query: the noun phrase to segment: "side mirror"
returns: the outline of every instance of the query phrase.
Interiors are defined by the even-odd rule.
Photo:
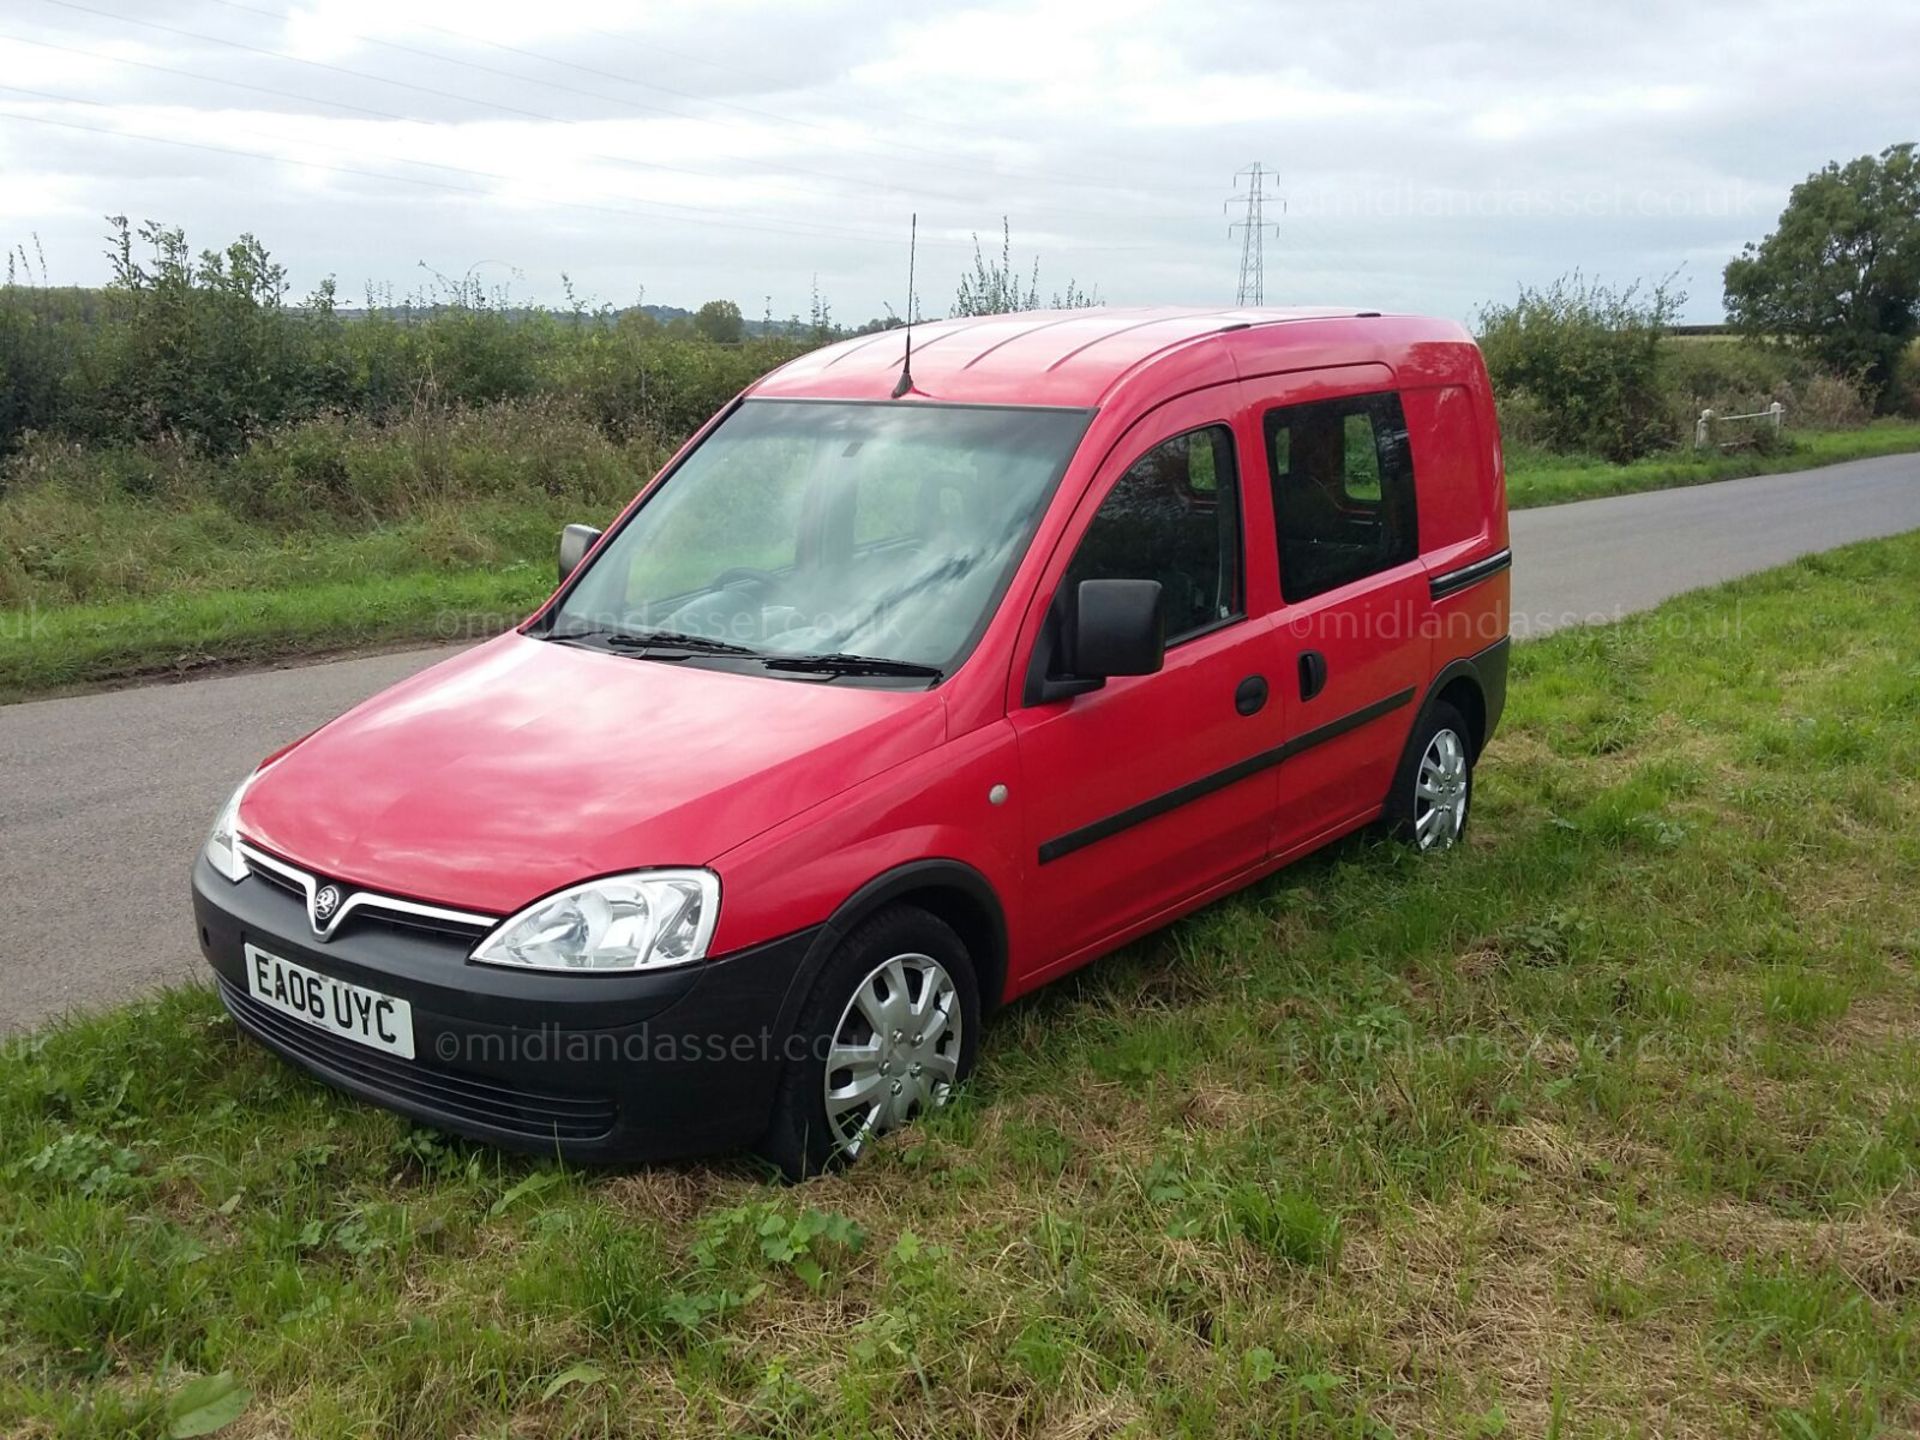
[[[1152,580],[1110,579],[1081,581],[1077,592],[1071,661],[1074,676],[1085,679],[1156,673],[1163,667],[1165,645],[1161,583]]]
[[[558,548],[558,579],[563,582],[567,580],[602,534],[601,530],[582,524],[569,524],[561,531]]]

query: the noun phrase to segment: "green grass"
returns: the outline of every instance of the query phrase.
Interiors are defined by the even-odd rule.
[[[1605,496],[1685,486],[1754,475],[1800,470],[1846,461],[1920,450],[1920,422],[1882,421],[1861,429],[1790,432],[1790,441],[1779,450],[1700,454],[1688,451],[1618,465],[1593,457],[1574,457],[1514,447],[1507,454],[1509,507],[1517,510]]]
[[[401,641],[474,641],[504,631],[523,619],[552,589],[552,568],[519,561],[488,570],[387,574],[293,585],[190,592],[135,601],[22,611],[0,619],[0,701],[23,699],[60,686],[184,675],[215,666],[259,662]]]
[[[442,1138],[342,1098],[243,1042],[206,991],[192,988],[15,1041],[0,1062],[0,1434],[159,1436],[192,1378],[229,1372],[249,1396],[235,1436],[1058,1434],[1867,1436],[1920,1426],[1920,692],[1920,614],[1888,598],[1920,593],[1920,535],[1815,557],[1613,627],[1562,633],[1516,651],[1509,714],[1481,769],[1476,829],[1464,850],[1427,862],[1357,839],[1015,1004],[987,1029],[979,1074],[958,1102],[839,1178],[785,1190],[744,1161],[583,1174]]]

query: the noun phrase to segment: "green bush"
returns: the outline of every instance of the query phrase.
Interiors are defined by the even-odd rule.
[[[1872,419],[1872,401],[1864,377],[1831,374],[1802,353],[1729,336],[1670,337],[1661,350],[1662,386],[1668,393],[1676,427],[1685,435],[1704,408],[1721,415],[1742,414],[1765,410],[1776,400],[1784,406],[1786,423],[1793,428],[1826,430],[1858,428]]]
[[[358,416],[325,415],[268,433],[228,460],[201,466],[196,480],[206,493],[237,514],[290,527],[335,521],[372,523],[409,518],[429,507],[479,500],[570,499],[598,508],[628,499],[665,456],[662,448],[643,440],[616,442],[558,402],[539,398],[471,409],[427,407],[381,422]]]
[[[1549,449],[1549,420],[1545,407],[1537,397],[1525,391],[1496,392],[1496,407],[1501,436],[1508,452]]]
[[[1786,393],[1780,396],[1787,409],[1786,421],[1790,426],[1815,429],[1849,429],[1866,425],[1873,417],[1873,404],[1864,378],[1854,379],[1816,372],[1799,385],[1786,387]]]
[[[1661,341],[1684,297],[1662,283],[1643,295],[1637,284],[1620,291],[1586,281],[1576,273],[1543,289],[1523,288],[1514,303],[1484,307],[1479,318],[1480,341],[1496,391],[1510,397],[1525,397],[1540,443],[1560,451],[1596,454],[1624,462],[1672,444],[1677,438],[1671,405],[1662,388]]]
[[[644,436],[674,448],[734,396],[760,376],[811,348],[811,341],[767,337],[729,346],[672,334],[642,314],[585,329],[556,357],[548,385],[554,393],[564,395],[605,432],[617,438]]]
[[[628,500],[665,459],[666,447],[649,439],[613,440],[558,399],[538,398],[470,409],[427,406],[383,420],[329,413],[266,431],[230,455],[212,455],[180,443],[91,445],[46,435],[31,436],[0,468],[0,607],[96,602],[199,588],[259,559],[262,549],[285,553],[288,580],[301,577],[300,552],[315,541],[400,526],[425,569],[544,554],[560,519],[603,520]]]
[[[475,405],[529,396],[538,389],[545,360],[554,340],[552,319],[542,313],[520,318],[496,309],[455,305],[441,310],[417,327],[414,368],[427,397],[459,405]]]
[[[1659,376],[1662,387],[1678,399],[1688,402],[1696,413],[1719,397],[1741,394],[1752,397],[1773,396],[1785,387],[1803,384],[1816,370],[1787,349],[1758,345],[1731,335],[1672,336],[1660,348]]]
[[[80,292],[50,290],[16,284],[11,277],[0,297],[0,453],[4,451],[11,436],[52,427],[60,419],[66,378],[75,370],[79,327],[72,319],[73,298]]]

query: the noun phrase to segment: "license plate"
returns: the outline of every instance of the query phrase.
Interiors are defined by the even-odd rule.
[[[245,950],[248,989],[253,998],[318,1028],[366,1046],[411,1059],[415,1057],[410,1003],[311,970],[247,944]]]

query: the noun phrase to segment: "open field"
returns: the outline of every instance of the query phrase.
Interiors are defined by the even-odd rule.
[[[771,1187],[746,1161],[582,1175],[445,1140],[343,1100],[242,1043],[206,991],[186,990],[13,1044],[0,1072],[0,1432],[39,1435],[157,1435],[221,1387],[188,1380],[230,1370],[247,1403],[232,1435],[1006,1434],[1608,1434],[1858,1436],[1919,1425],[1920,1151],[1920,730],[1920,617],[1884,598],[1920,592],[1919,534],[1816,557],[1608,628],[1567,632],[1517,650],[1509,715],[1481,773],[1476,832],[1467,848],[1430,864],[1354,839],[1014,1007],[988,1029],[979,1077],[958,1104],[843,1177],[793,1191]]]

